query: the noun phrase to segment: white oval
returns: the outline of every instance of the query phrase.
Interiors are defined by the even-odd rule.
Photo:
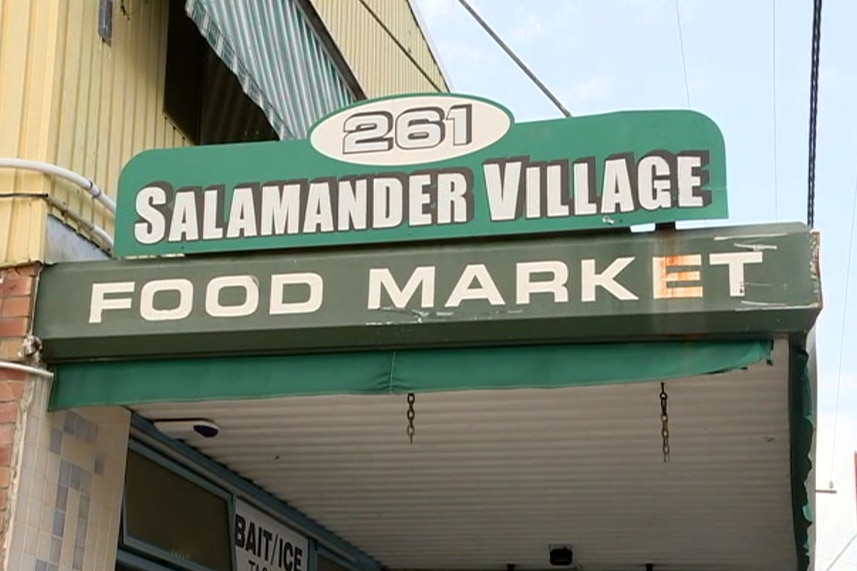
[[[510,129],[512,122],[511,113],[503,107],[482,99],[453,95],[414,95],[376,100],[353,106],[325,118],[312,129],[309,137],[311,145],[320,153],[336,160],[360,165],[387,166],[431,163],[461,156],[483,149],[501,139]]]

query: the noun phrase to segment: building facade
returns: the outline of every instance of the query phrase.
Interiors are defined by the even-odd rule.
[[[336,109],[372,95],[448,89],[420,26],[418,16],[410,2],[348,2],[350,12],[337,11],[340,3],[297,0],[264,3],[264,15],[254,2],[159,0],[26,0],[0,3],[0,343],[0,408],[0,561],[4,569],[114,569],[131,414],[120,406],[69,413],[47,413],[51,379],[34,375],[13,365],[31,363],[38,352],[31,337],[34,296],[43,264],[66,260],[99,259],[109,257],[114,223],[113,204],[121,169],[133,156],[148,149],[173,148],[191,145],[301,137],[315,120]],[[373,73],[372,57],[383,59],[385,73]],[[266,44],[252,44],[248,32]]]
[[[6,0],[0,11],[0,562],[14,571],[490,571],[681,569],[688,571],[810,571],[812,543],[815,320],[822,308],[818,234],[799,222],[677,230],[676,222],[728,218],[725,138],[713,120],[691,110],[634,111],[520,123],[500,103],[451,91],[414,5],[406,0]]]

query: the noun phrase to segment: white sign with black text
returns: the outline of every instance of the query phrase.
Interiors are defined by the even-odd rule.
[[[308,539],[302,536],[245,502],[236,498],[235,513],[234,540],[237,567],[237,571],[306,571],[308,567]]]

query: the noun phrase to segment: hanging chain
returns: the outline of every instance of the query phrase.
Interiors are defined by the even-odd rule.
[[[407,416],[408,424],[407,429],[407,433],[410,442],[412,445],[415,432],[414,422],[415,416],[415,411],[414,407],[415,399],[415,394],[410,392],[407,396],[407,401],[408,405]]]
[[[668,396],[665,390],[665,383],[661,383],[660,401],[661,405],[661,426],[663,459],[664,463],[668,463],[670,459],[669,428],[668,403]]]

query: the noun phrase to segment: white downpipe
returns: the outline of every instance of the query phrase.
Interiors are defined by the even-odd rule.
[[[113,214],[116,212],[116,205],[112,198],[105,193],[95,182],[71,170],[46,162],[15,158],[0,157],[0,168],[8,168],[28,170],[34,171],[62,178],[73,183],[87,191],[93,198]]]
[[[45,378],[50,379],[54,378],[54,373],[43,369],[13,362],[0,360],[0,369],[5,369],[19,371]]]

